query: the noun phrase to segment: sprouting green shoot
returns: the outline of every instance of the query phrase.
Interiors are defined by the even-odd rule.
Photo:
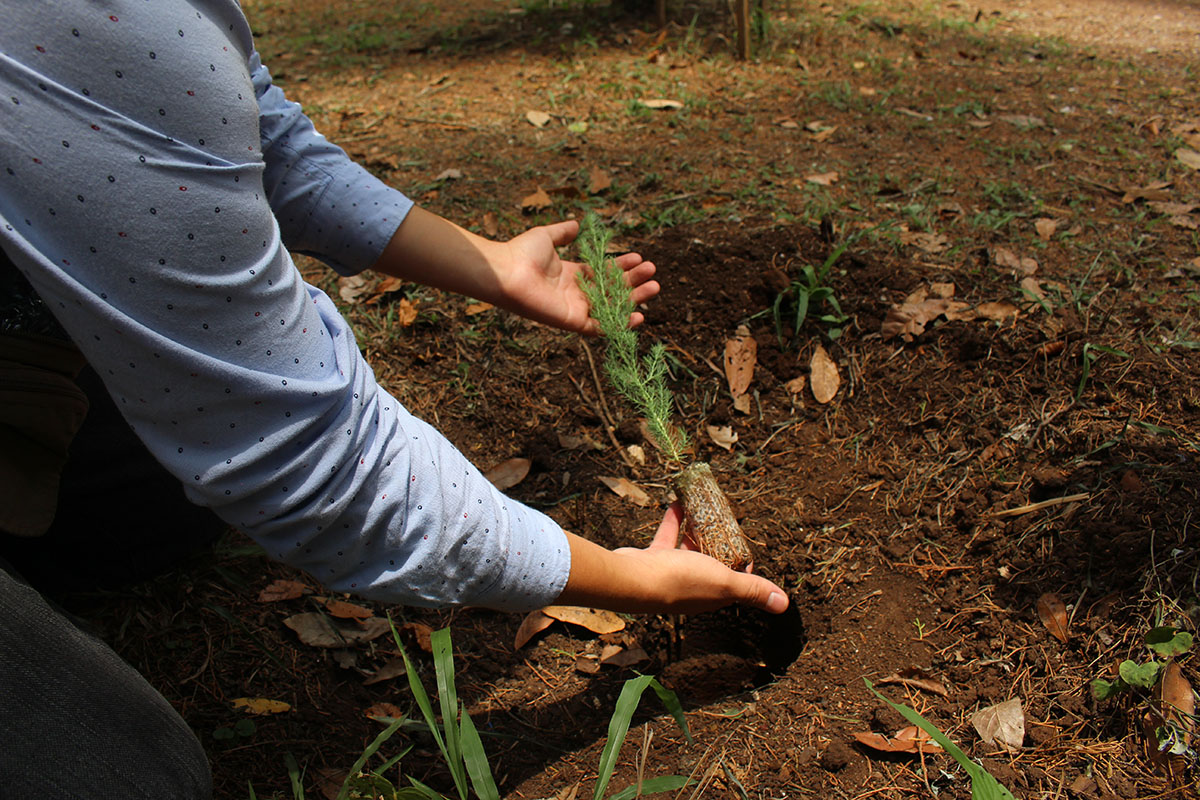
[[[614,387],[645,417],[650,435],[669,462],[682,465],[688,443],[686,435],[671,424],[673,399],[666,382],[667,371],[665,348],[661,343],[654,344],[646,355],[639,358],[638,335],[628,324],[635,307],[621,269],[605,253],[612,236],[593,213],[584,218],[579,239],[581,257],[592,273],[580,276],[580,285],[591,306],[591,313],[606,340],[605,370]]]

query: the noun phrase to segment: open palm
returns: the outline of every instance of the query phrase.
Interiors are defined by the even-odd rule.
[[[529,229],[503,245],[509,249],[507,261],[508,268],[499,273],[500,286],[498,305],[533,320],[566,330],[588,334],[597,334],[596,322],[590,318],[589,304],[578,284],[578,275],[587,268],[584,264],[559,258],[557,248],[570,244],[579,233],[579,224],[573,220]],[[635,305],[646,302],[659,292],[659,284],[653,280],[655,265],[634,252],[615,258],[615,264],[624,271]],[[644,318],[639,311],[631,316],[631,325],[637,326]]]

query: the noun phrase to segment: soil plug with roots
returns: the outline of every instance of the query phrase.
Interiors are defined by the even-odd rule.
[[[661,343],[655,343],[644,357],[639,357],[637,333],[628,326],[635,306],[621,270],[605,254],[611,237],[594,214],[589,214],[584,221],[579,239],[582,258],[591,270],[590,276],[581,276],[580,285],[589,301],[592,314],[606,340],[605,371],[616,390],[644,415],[650,435],[668,462],[680,470],[672,481],[684,512],[684,530],[701,552],[718,560],[735,570],[747,570],[753,562],[747,540],[735,518],[729,503],[706,462],[684,464],[688,441],[683,431],[671,424],[673,400],[666,383],[667,374],[665,348]]]

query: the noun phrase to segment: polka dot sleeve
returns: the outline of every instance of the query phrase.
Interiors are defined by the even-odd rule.
[[[327,296],[302,281],[281,238],[288,234],[307,247],[352,250],[340,263],[356,269],[391,225],[391,209],[367,236],[328,235],[323,226],[357,218],[344,207],[344,198],[395,196],[353,181],[344,155],[324,147],[294,116],[290,105],[257,101],[251,33],[234,2],[111,0],[103,8],[87,0],[59,0],[52,16],[36,4],[14,4],[0,31],[0,244],[33,285],[104,381],[125,417],[156,458],[182,481],[190,497],[259,540],[271,556],[308,570],[328,586],[385,601],[427,605],[471,604],[519,611],[548,604],[560,594],[571,566],[564,532],[546,516],[503,497],[436,431],[411,415],[378,385],[349,328]],[[308,182],[314,198],[292,185],[310,170],[325,175]],[[293,228],[276,220],[291,209],[308,218]],[[303,157],[289,162],[288,147]]]
[[[261,142],[265,163],[264,184],[269,202],[279,221],[282,238],[291,250],[319,257],[343,275],[354,274],[372,266],[412,206],[412,200],[381,182],[317,132],[298,105],[286,99],[282,91],[271,83],[270,73],[254,51],[250,58],[250,69],[260,109]]]

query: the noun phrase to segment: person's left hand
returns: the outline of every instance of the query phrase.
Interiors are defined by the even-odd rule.
[[[580,229],[577,221],[568,221],[535,227],[500,245],[508,250],[503,266],[497,268],[501,296],[497,305],[531,319],[569,331],[591,334],[598,332],[595,320],[590,318],[589,304],[578,284],[578,275],[587,269],[585,265],[560,258],[556,249],[574,241]],[[660,285],[653,279],[656,269],[653,263],[645,260],[637,253],[628,253],[614,259],[617,266],[623,270],[635,305],[646,302],[659,293]],[[644,316],[635,310],[630,319],[631,326],[640,325]]]

